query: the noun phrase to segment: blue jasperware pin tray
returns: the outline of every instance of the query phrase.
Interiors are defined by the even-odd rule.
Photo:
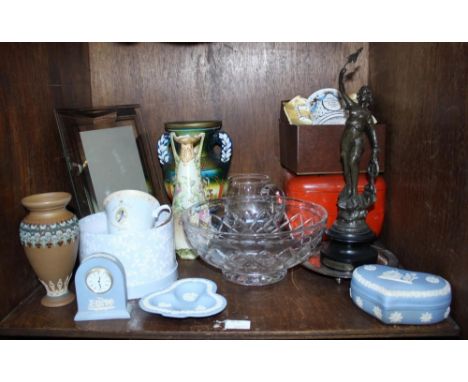
[[[178,318],[197,317],[206,317],[214,315],[225,309],[227,302],[224,297],[216,293],[217,287],[213,281],[201,278],[187,278],[176,281],[169,287],[161,291],[152,293],[140,299],[139,304],[140,308],[150,313],[159,314],[166,317]]]

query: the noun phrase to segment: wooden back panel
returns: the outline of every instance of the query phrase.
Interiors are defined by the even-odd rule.
[[[265,173],[271,176],[278,185],[282,183],[279,147],[279,121],[281,101],[299,95],[306,97],[320,88],[336,87],[339,70],[348,55],[361,46],[365,48],[359,61],[360,67],[349,87],[349,91],[356,91],[368,81],[367,60],[367,44],[361,43],[211,43],[189,44],[124,44],[90,43],[90,59],[93,105],[140,103],[143,122],[149,130],[153,148],[164,129],[164,122],[179,120],[206,120],[219,119],[223,121],[223,130],[230,134],[233,141],[233,160],[230,173],[251,172]]]

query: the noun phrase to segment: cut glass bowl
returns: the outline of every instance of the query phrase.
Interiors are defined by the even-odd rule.
[[[215,267],[220,269],[227,280],[239,284],[251,286],[258,286],[276,283],[285,277],[288,269],[305,261],[320,244],[325,227],[328,212],[321,206],[313,203],[286,197],[233,197],[213,200],[193,205],[183,213],[183,224],[189,242],[203,260]]]

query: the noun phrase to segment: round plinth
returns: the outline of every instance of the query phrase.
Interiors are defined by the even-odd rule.
[[[75,300],[75,294],[71,292],[70,292],[58,297],[45,296],[41,299],[41,303],[43,306],[50,307],[57,307],[64,306],[69,304]]]
[[[323,264],[321,260],[321,249],[328,244],[324,242],[321,247],[316,250],[308,260],[302,263],[302,266],[312,271],[322,275],[336,278],[338,281],[342,279],[350,279],[352,276],[352,271],[341,271],[330,268]],[[377,264],[387,265],[390,266],[397,267],[399,264],[398,258],[390,251],[384,248],[377,244],[373,244],[372,247],[377,250]]]

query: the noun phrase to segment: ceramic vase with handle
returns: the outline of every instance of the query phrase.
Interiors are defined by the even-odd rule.
[[[182,214],[184,210],[196,203],[205,201],[205,196],[201,174],[200,163],[201,153],[205,137],[205,133],[200,133],[196,135],[177,135],[173,132],[170,136],[172,152],[176,165],[176,175],[174,193],[172,206],[174,218],[174,223],[175,245],[177,255],[182,259],[190,260],[197,258],[197,253],[191,247],[186,238],[182,221]],[[176,141],[180,147],[179,153],[176,148]]]
[[[79,235],[79,228],[78,221],[75,215],[66,209],[66,205],[71,201],[71,194],[64,192],[47,193],[30,195],[22,199],[22,205],[29,210],[29,214],[22,220],[19,231],[21,243],[29,261],[39,280],[46,290],[47,294],[42,298],[41,303],[48,307],[56,307],[66,305],[74,301],[75,295],[69,291],[68,286],[71,279],[78,251]]]
[[[174,196],[174,192],[176,181],[176,162],[170,148],[170,134],[174,132],[177,136],[184,135],[194,136],[203,133],[205,137],[200,154],[200,161],[201,175],[206,199],[214,199],[222,197],[227,185],[227,177],[231,161],[232,151],[232,141],[226,132],[221,131],[222,121],[191,121],[189,122],[171,122],[165,124],[165,132],[160,138],[158,142],[157,148],[159,160],[163,170],[165,187],[168,196],[172,200]],[[176,142],[177,149],[181,146]],[[219,152],[216,150],[219,146]]]

